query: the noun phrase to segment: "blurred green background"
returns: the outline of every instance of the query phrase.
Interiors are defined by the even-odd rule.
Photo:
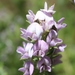
[[[61,17],[65,17],[65,21],[63,22],[67,23],[67,27],[59,31],[59,37],[64,40],[64,43],[67,44],[67,49],[66,47],[65,52],[62,53],[63,58],[62,59],[63,63],[59,65],[55,66],[55,68],[53,68],[52,73],[49,74],[54,75],[75,75],[75,5],[69,0],[4,0],[0,0],[0,75],[22,75],[24,74],[20,72],[19,73],[18,68],[22,67],[23,62],[19,60],[19,54],[17,54],[16,50],[19,45],[22,45],[22,41],[23,41],[20,37],[20,27],[26,28],[28,24],[26,21],[26,14],[27,14],[29,9],[30,9],[35,13],[41,8],[43,8],[44,4],[45,1],[49,4],[47,5],[50,6],[54,4],[55,4],[55,7],[56,13],[53,15],[56,21],[60,19]]]

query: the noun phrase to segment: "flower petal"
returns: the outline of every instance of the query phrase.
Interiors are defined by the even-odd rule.
[[[52,64],[53,66],[59,64],[63,62],[59,59],[63,56],[60,54],[58,55],[52,59]]]
[[[24,67],[17,69],[22,72],[26,72],[25,71]]]
[[[59,19],[57,23],[59,24],[63,23],[63,22],[65,18],[63,17],[60,19]]]
[[[62,45],[59,45],[58,49],[63,52],[65,47],[67,46],[64,44],[60,44]]]
[[[41,50],[45,51],[48,50],[48,45],[45,41],[41,40],[38,40],[41,42],[40,46]]]
[[[34,35],[35,33],[37,37],[41,37],[40,36],[43,31],[42,25],[41,27],[38,23],[33,22],[35,23],[33,23],[30,25],[29,26],[27,29],[27,31],[33,33]]]
[[[55,4],[51,6],[50,5],[49,10],[53,10],[55,5]]]
[[[47,10],[47,2],[45,2],[44,7],[45,10]]]
[[[26,16],[30,23],[33,23],[35,15],[34,14],[31,10],[28,11],[29,15],[28,13]]]
[[[57,31],[58,30],[65,28],[67,24],[65,23],[61,24],[63,25],[59,24],[57,27]]]
[[[21,57],[21,61],[23,59],[28,59],[29,57],[28,53],[26,53]]]
[[[51,72],[51,67],[49,66],[47,66],[47,71],[50,72]]]
[[[54,46],[58,44],[62,43],[62,40],[58,38],[53,39],[50,43],[50,46]]]
[[[44,61],[43,59],[42,59],[38,61],[37,66],[38,70],[40,68]]]
[[[21,47],[19,46],[17,49],[17,53],[20,53],[22,56],[25,52],[25,50]]]
[[[29,71],[30,75],[32,75],[32,74],[34,70],[34,66],[31,62],[30,65]]]
[[[29,50],[31,50],[33,46],[33,44],[31,43],[27,43],[26,48],[25,46],[25,51],[29,52]]]

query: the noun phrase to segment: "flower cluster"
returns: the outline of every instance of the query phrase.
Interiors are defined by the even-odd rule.
[[[51,70],[52,66],[56,65],[62,62],[60,59],[62,57],[60,53],[59,55],[59,52],[63,52],[65,47],[66,47],[66,46],[60,38],[58,38],[58,31],[67,26],[65,25],[67,24],[63,23],[64,18],[62,18],[56,22],[53,17],[53,14],[56,12],[52,9],[54,9],[54,5],[53,4],[50,8],[49,6],[49,10],[47,7],[47,3],[45,1],[44,8],[45,9],[41,9],[35,14],[30,10],[29,10],[27,15],[26,16],[28,20],[30,25],[26,28],[28,29],[21,28],[20,31],[21,29],[21,37],[27,42],[23,42],[23,47],[19,46],[17,49],[17,54],[18,52],[21,56],[21,60],[22,59],[24,60],[24,64],[22,68],[19,69],[20,72],[21,70],[24,74],[25,75],[32,75],[35,67],[33,66],[36,65],[36,67],[40,72],[41,73],[42,71],[46,71],[51,72]]]

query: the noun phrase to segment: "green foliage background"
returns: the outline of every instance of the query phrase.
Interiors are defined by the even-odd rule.
[[[62,53],[62,57],[63,56],[61,60],[63,61],[63,63],[59,65],[55,66],[56,67],[52,69],[52,73],[49,74],[54,75],[75,75],[75,5],[69,0],[0,0],[0,75],[23,75],[22,73],[18,71],[18,68],[22,67],[23,62],[18,59],[20,58],[16,51],[17,47],[20,45],[22,45],[22,41],[25,41],[20,38],[20,27],[26,28],[28,24],[26,21],[26,14],[27,14],[29,9],[31,9],[35,14],[41,7],[42,9],[45,1],[48,3],[48,6],[52,6],[50,5],[55,4],[55,8],[56,12],[54,15],[54,17],[56,21],[60,19],[61,17],[65,17],[65,21],[63,22],[67,23],[67,27],[59,32],[59,37],[64,40],[64,43],[67,44],[67,49],[66,47],[65,52]]]

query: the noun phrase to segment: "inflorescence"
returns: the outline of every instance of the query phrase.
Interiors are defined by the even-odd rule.
[[[19,46],[17,49],[17,54],[18,52],[21,56],[21,58],[20,59],[24,61],[23,67],[18,70],[21,71],[25,74],[23,75],[32,75],[34,70],[36,70],[33,68],[37,68],[38,69],[40,73],[44,71],[52,72],[51,71],[52,67],[62,62],[60,59],[62,57],[60,53],[59,55],[59,52],[63,52],[65,47],[66,47],[66,46],[60,38],[58,38],[58,31],[66,27],[66,25],[64,22],[63,24],[64,18],[62,18],[56,22],[53,17],[53,14],[56,12],[52,9],[54,9],[54,5],[53,4],[50,8],[49,6],[49,10],[47,7],[47,3],[45,1],[44,8],[45,9],[41,9],[35,14],[30,10],[29,10],[27,15],[26,16],[28,20],[30,25],[26,28],[28,29],[20,28],[21,33],[21,37],[26,41],[24,42],[23,43],[23,47]]]

